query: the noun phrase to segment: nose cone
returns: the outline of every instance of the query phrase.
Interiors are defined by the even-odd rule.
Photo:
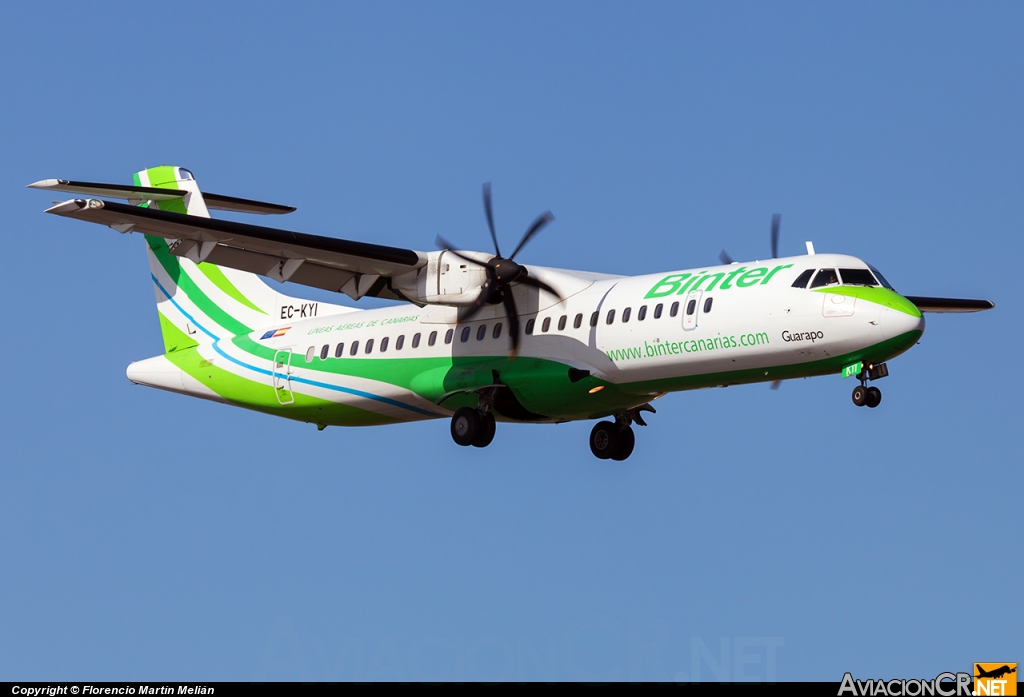
[[[884,333],[890,340],[899,340],[898,349],[905,350],[918,341],[925,329],[925,320],[923,315],[917,307],[901,296],[897,296],[902,302],[888,303],[881,312],[880,323]]]

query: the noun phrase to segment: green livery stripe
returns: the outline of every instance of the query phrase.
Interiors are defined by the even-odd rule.
[[[652,392],[665,392],[725,385],[740,384],[833,374],[840,374],[844,367],[857,362],[878,363],[891,359],[911,348],[924,332],[920,330],[914,330],[863,349],[846,354],[808,362],[771,367],[685,376],[617,385],[617,389],[642,394]]]
[[[232,282],[226,277],[221,268],[213,264],[203,262],[198,265],[199,270],[221,291],[241,304],[249,308],[262,314],[267,314],[265,311],[258,307],[242,294]]]
[[[208,297],[195,283],[182,268],[176,257],[170,254],[165,240],[154,236],[146,235],[145,237],[150,249],[170,277],[172,282],[185,293],[189,300],[205,315],[232,334],[236,335],[249,333],[251,329],[224,310]]]
[[[294,402],[287,405],[280,405],[274,388],[270,385],[247,379],[215,365],[215,360],[204,358],[195,348],[167,354],[167,359],[188,375],[233,404],[265,413],[316,424],[358,426],[397,423],[398,419],[349,405],[321,399],[293,391],[292,395]],[[172,341],[188,341],[188,337],[175,327],[171,326]]]
[[[886,288],[861,286],[836,286],[832,287],[814,289],[813,292],[832,294],[861,299],[896,310],[919,319],[922,315],[919,309],[907,299],[897,293]]]
[[[163,313],[158,310],[158,314],[160,322],[161,330],[165,346],[165,353],[170,353],[197,346],[198,342],[179,330]]]

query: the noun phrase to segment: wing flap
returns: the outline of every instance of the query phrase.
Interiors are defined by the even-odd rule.
[[[274,278],[349,293],[345,288],[356,275],[370,278],[395,276],[417,269],[426,263],[425,255],[411,250],[228,221],[211,219],[93,199],[87,200],[78,199],[57,204],[46,212],[109,226],[121,232],[135,231],[164,238],[173,244],[173,253],[190,258],[249,271]],[[287,277],[282,273],[287,264]]]
[[[960,313],[975,312],[993,309],[995,306],[993,302],[986,300],[950,298],[939,298],[919,296],[905,296],[912,303],[922,312],[941,313]]]

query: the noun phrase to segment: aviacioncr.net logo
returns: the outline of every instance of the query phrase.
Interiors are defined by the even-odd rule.
[[[848,671],[844,676],[837,696],[850,695],[856,697],[886,696],[891,697],[954,697],[972,697],[971,685],[972,677],[970,673],[962,672],[958,673],[944,672],[932,680],[916,679],[901,679],[883,680],[871,679],[863,681],[855,679]]]

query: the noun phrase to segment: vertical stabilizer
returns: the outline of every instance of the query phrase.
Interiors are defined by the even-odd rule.
[[[242,334],[281,323],[284,316],[305,318],[354,311],[354,309],[286,296],[270,288],[255,274],[204,262],[215,244],[172,240],[146,235],[147,250],[165,347],[167,353],[225,337]],[[189,169],[160,165],[134,174],[134,183],[139,186],[188,191],[184,197],[163,201],[131,200],[133,204],[194,216],[209,217],[209,212],[197,183]]]

